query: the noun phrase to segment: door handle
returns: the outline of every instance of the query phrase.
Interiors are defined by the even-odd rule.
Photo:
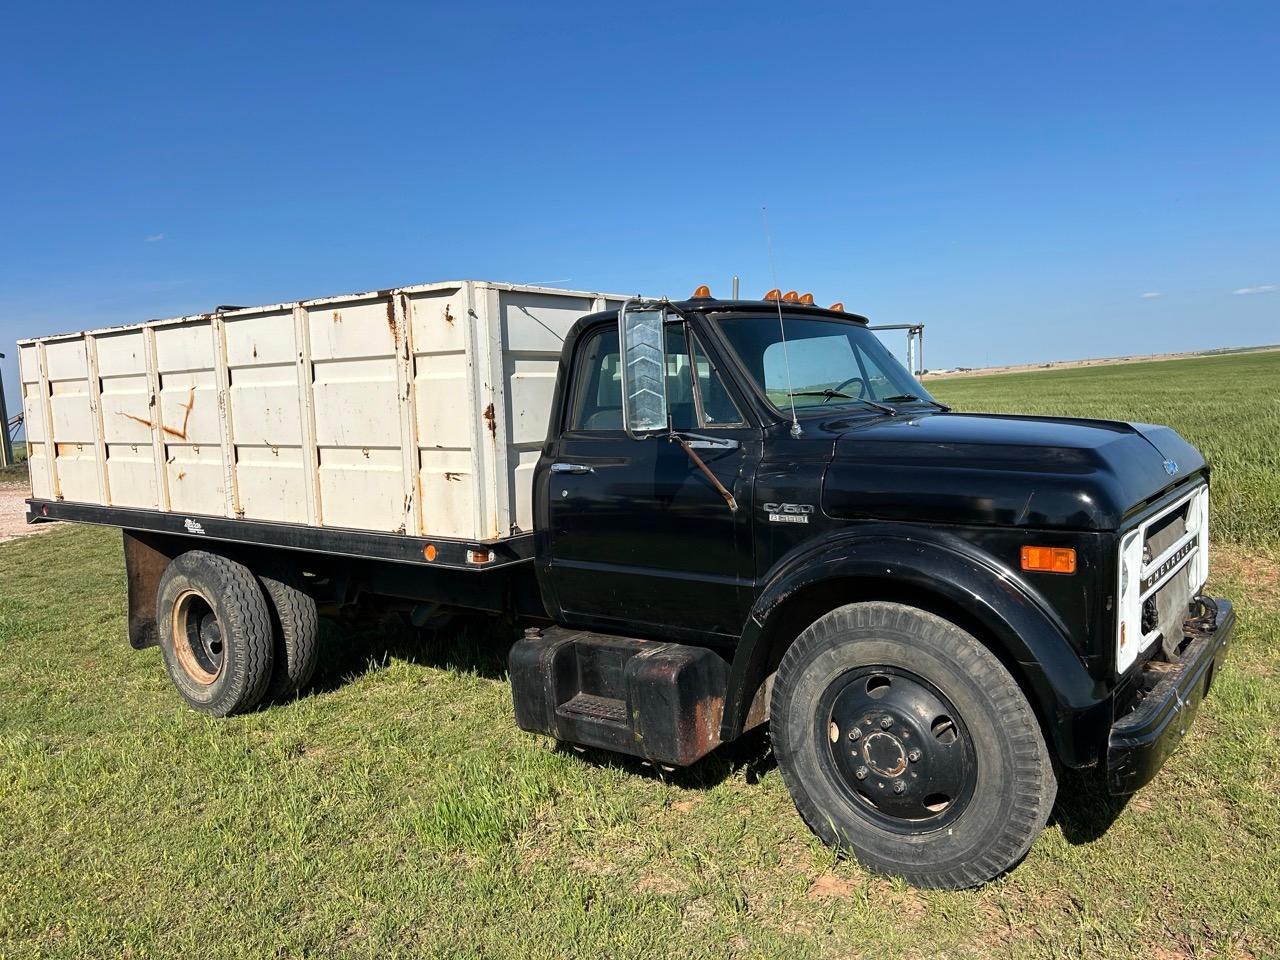
[[[556,462],[551,465],[551,472],[559,474],[586,474],[594,472],[594,468],[588,465],[573,463]]]

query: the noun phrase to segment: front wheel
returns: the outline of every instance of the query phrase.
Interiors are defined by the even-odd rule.
[[[918,609],[896,603],[872,602],[847,605],[825,615],[804,631],[782,658],[771,697],[770,721],[774,749],[783,778],[806,824],[828,845],[855,856],[867,869],[904,878],[917,886],[950,889],[980,885],[1018,864],[1045,825],[1057,790],[1052,765],[1036,716],[1013,678],[989,650],[954,624]]]

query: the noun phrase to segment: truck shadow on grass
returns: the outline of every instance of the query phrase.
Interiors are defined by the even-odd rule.
[[[421,629],[396,619],[354,625],[322,620],[320,665],[310,690],[313,694],[333,691],[397,660],[428,668],[468,674],[505,683],[508,678],[507,656],[520,631],[500,626],[482,617],[456,619],[439,629]],[[766,728],[761,727],[747,732],[735,742],[721,745],[704,759],[686,768],[665,769],[638,758],[594,748],[557,744],[556,749],[572,753],[582,762],[604,769],[621,770],[636,776],[660,780],[681,790],[707,790],[739,775],[754,786],[777,768]],[[1129,798],[1111,796],[1096,771],[1060,771],[1059,790],[1048,824],[1058,826],[1069,843],[1080,846],[1099,840],[1125,809]]]
[[[507,677],[507,654],[516,637],[513,631],[503,629],[480,617],[455,619],[442,629],[419,628],[397,618],[388,618],[378,622],[341,623],[325,617],[321,621],[320,650],[316,675],[308,689],[312,694],[333,691],[397,660],[431,668],[471,674],[488,679],[505,681]]]

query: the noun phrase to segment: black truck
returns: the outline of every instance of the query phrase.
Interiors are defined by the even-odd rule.
[[[534,531],[500,541],[466,542],[89,505],[33,497],[28,517],[105,523],[123,528],[133,646],[161,645],[173,683],[194,707],[221,715],[245,710],[304,686],[314,666],[317,605],[344,605],[368,597],[437,614],[466,609],[498,616],[523,633],[508,653],[517,722],[522,729],[675,767],[689,765],[762,724],[800,815],[821,840],[876,870],[928,887],[960,888],[985,882],[1018,864],[1048,820],[1062,769],[1096,771],[1114,794],[1130,794],[1150,781],[1186,730],[1223,660],[1235,619],[1230,602],[1207,596],[1209,467],[1197,451],[1169,428],[1116,421],[960,413],[934,400],[854,313],[774,290],[761,300],[718,300],[703,288],[686,301],[636,299],[578,320],[564,341],[546,438],[533,475]]]

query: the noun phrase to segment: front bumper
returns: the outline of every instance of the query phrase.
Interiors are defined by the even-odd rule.
[[[1232,605],[1228,600],[1216,599],[1217,611],[1214,629],[1191,643],[1176,666],[1165,674],[1133,711],[1116,721],[1110,731],[1106,767],[1107,785],[1112,794],[1122,795],[1134,793],[1152,779],[1186,733],[1226,654],[1227,647],[1236,619]]]

